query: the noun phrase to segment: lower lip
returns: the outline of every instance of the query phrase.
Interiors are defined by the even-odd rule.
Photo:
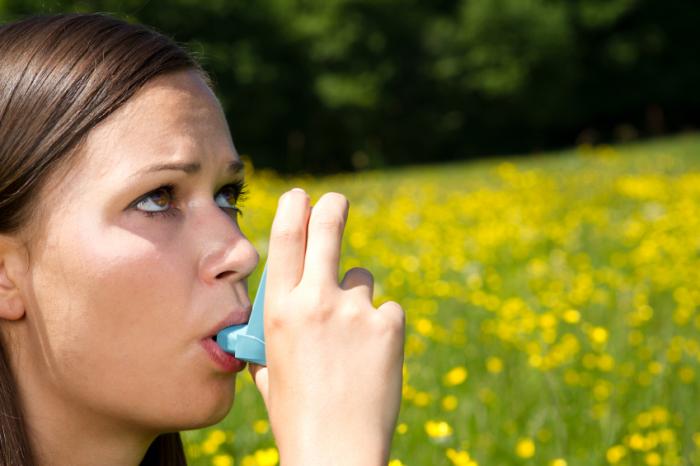
[[[245,368],[246,364],[245,362],[235,358],[234,356],[222,350],[220,346],[211,338],[206,338],[201,340],[202,345],[210,357],[217,365],[223,371],[232,373],[241,371]]]

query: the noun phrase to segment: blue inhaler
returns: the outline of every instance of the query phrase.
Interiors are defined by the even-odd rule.
[[[253,302],[251,315],[248,323],[229,327],[222,330],[217,334],[217,343],[225,352],[234,354],[236,358],[245,361],[262,365],[266,365],[263,319],[263,310],[266,280],[267,265],[265,265],[260,281],[259,287],[257,291]]]

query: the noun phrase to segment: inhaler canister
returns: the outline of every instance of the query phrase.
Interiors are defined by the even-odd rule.
[[[264,266],[259,286],[254,299],[250,318],[248,323],[229,327],[222,330],[217,334],[217,342],[224,351],[235,355],[236,358],[245,361],[262,365],[266,365],[263,319],[263,310],[266,280],[267,265]]]

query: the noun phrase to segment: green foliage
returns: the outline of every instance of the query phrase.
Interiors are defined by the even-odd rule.
[[[162,3],[143,0],[0,0],[0,18],[7,20],[38,12],[105,11],[153,26],[196,51],[214,78],[239,150],[253,158],[256,164],[284,171],[332,171],[413,162],[425,162],[572,144],[580,135],[590,140],[659,133],[700,122],[695,110],[700,104],[696,83],[700,80],[700,64],[686,56],[699,45],[693,18],[699,6],[654,0],[441,0],[430,2],[387,0],[171,0]]]
[[[567,50],[571,48],[572,38],[566,22],[566,12],[563,5],[542,0],[502,0],[491,2],[461,1],[458,14],[452,17],[439,17],[431,25],[425,37],[434,58],[434,75],[437,81],[457,79],[467,90],[472,90],[491,97],[507,97],[516,96],[527,90],[530,70],[542,64],[553,66],[562,61]]]

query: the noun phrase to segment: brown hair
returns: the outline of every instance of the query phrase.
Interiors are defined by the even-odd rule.
[[[127,101],[149,80],[165,73],[188,69],[196,69],[211,87],[211,82],[194,58],[183,48],[170,39],[141,25],[131,24],[105,14],[63,14],[46,16],[35,16],[0,26],[0,234],[15,234],[22,231],[31,224],[36,196],[51,174],[74,158],[89,131]],[[0,466],[31,465],[35,462],[27,435],[16,385],[10,369],[7,351],[0,340]],[[141,465],[185,465],[186,461],[179,433],[161,434],[149,448]]]

